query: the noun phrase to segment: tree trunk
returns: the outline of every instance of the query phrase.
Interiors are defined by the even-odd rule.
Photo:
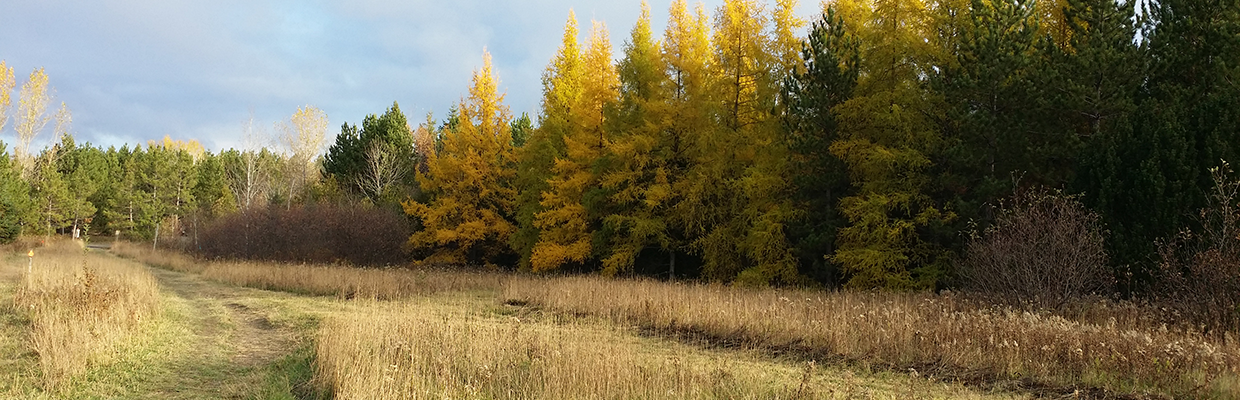
[[[669,281],[675,281],[675,269],[676,255],[675,251],[670,252],[669,275]]]

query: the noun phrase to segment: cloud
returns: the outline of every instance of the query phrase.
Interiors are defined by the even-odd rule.
[[[0,16],[0,55],[23,76],[37,66],[46,67],[59,100],[66,102],[74,113],[77,139],[104,145],[140,143],[170,135],[176,138],[197,138],[212,150],[239,144],[242,124],[251,116],[264,125],[288,117],[298,106],[312,104],[326,111],[335,127],[344,122],[358,123],[366,114],[380,113],[396,100],[414,122],[433,109],[440,118],[466,92],[472,71],[480,66],[483,48],[492,52],[501,87],[514,113],[537,112],[541,95],[541,73],[557,49],[568,10],[574,8],[584,35],[592,18],[606,22],[617,53],[640,12],[639,2],[544,0],[507,2],[350,0],[340,1],[267,1],[227,0],[206,2],[157,0],[100,2],[9,0]],[[654,29],[661,32],[670,0],[651,2]],[[802,5],[800,15],[817,13],[817,4]],[[706,3],[712,10],[721,0]],[[11,142],[10,131],[0,137]]]

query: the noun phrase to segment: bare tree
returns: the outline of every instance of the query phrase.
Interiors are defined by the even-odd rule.
[[[0,132],[2,132],[8,121],[8,111],[12,103],[12,92],[16,83],[13,73],[13,69],[7,66],[5,62],[0,59]]]
[[[243,211],[259,205],[265,197],[271,173],[265,168],[260,157],[265,134],[255,126],[253,115],[243,126],[242,148],[239,152],[240,162],[239,168],[228,170],[229,186]]]
[[[290,152],[285,177],[285,182],[288,186],[289,206],[293,197],[301,189],[306,187],[308,182],[314,178],[317,171],[312,165],[325,144],[325,137],[329,122],[327,115],[320,109],[308,105],[300,108],[290,117],[289,121],[278,124],[278,128],[281,132],[280,143]]]
[[[400,159],[399,153],[388,144],[375,140],[367,150],[366,155],[366,162],[363,169],[357,178],[356,184],[363,193],[371,194],[373,199],[378,200],[389,188],[402,180],[408,172],[407,164]]]
[[[33,157],[30,151],[30,146],[35,137],[44,129],[50,119],[46,114],[47,105],[51,102],[51,97],[48,92],[48,78],[43,68],[38,68],[31,73],[27,82],[22,85],[16,124],[17,142],[15,146],[15,155],[22,168],[23,177],[29,177],[33,170]]]
[[[69,134],[73,119],[72,115],[66,104],[63,101],[54,118],[55,122],[53,133],[53,143],[60,143],[64,137]]]

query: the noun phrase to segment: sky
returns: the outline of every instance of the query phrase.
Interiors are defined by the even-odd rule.
[[[13,68],[19,87],[34,68],[45,67],[57,106],[63,101],[74,115],[71,132],[77,141],[103,146],[142,143],[167,136],[180,140],[196,139],[211,151],[241,146],[243,127],[249,119],[270,133],[272,124],[290,117],[300,106],[313,105],[329,116],[328,143],[343,123],[358,124],[367,114],[382,114],[395,100],[413,124],[433,111],[438,121],[467,91],[473,71],[481,67],[483,50],[491,52],[500,87],[514,116],[525,112],[536,118],[541,97],[541,75],[558,48],[570,8],[575,12],[584,42],[592,19],[606,23],[617,57],[640,13],[640,0],[606,1],[538,0],[501,2],[473,0],[435,1],[341,0],[337,1],[175,0],[107,1],[3,0],[0,4],[0,58]],[[671,0],[651,0],[652,27],[661,37]],[[796,12],[807,20],[819,13],[819,3],[802,0]],[[14,142],[12,117],[0,135],[0,141]],[[34,145],[47,145],[51,136],[51,123]],[[702,1],[712,15],[723,0]]]

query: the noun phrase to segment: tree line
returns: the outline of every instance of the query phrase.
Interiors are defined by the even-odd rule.
[[[602,272],[755,284],[823,284],[863,288],[922,289],[954,284],[971,238],[1001,217],[1004,199],[1041,188],[1056,188],[1084,205],[1104,229],[1105,249],[1111,279],[1124,291],[1140,290],[1157,278],[1157,242],[1201,225],[1197,211],[1209,205],[1214,166],[1235,158],[1240,106],[1240,4],[1232,0],[1133,2],[1109,0],[871,0],[834,0],[809,24],[795,16],[796,0],[729,0],[713,11],[678,0],[670,6],[665,32],[654,32],[647,5],[616,58],[603,23],[595,21],[584,41],[570,12],[560,48],[542,75],[543,93],[539,115],[515,117],[508,109],[487,55],[464,99],[443,118],[410,123],[397,105],[356,125],[345,124],[323,157],[316,158],[324,143],[289,133],[282,148],[196,152],[172,141],[119,150],[74,146],[70,135],[38,156],[4,157],[5,226],[25,232],[53,231],[89,222],[153,240],[163,226],[189,226],[235,210],[326,201],[359,202],[404,210],[412,227],[410,258],[432,263],[490,265],[534,271]],[[324,118],[307,133],[326,130]],[[75,188],[56,198],[59,186]]]
[[[603,23],[595,22],[583,44],[571,13],[560,49],[543,74],[544,92],[537,127],[517,139],[488,65],[480,71],[451,128],[438,130],[417,177],[423,196],[403,204],[421,225],[410,241],[425,257],[452,262],[510,264],[534,271],[560,270],[690,277],[723,282],[801,284],[814,281],[860,288],[929,288],[952,283],[969,237],[994,222],[1002,200],[1038,187],[1058,188],[1100,215],[1113,279],[1123,291],[1138,289],[1156,277],[1156,242],[1199,224],[1196,211],[1208,205],[1212,168],[1233,157],[1239,125],[1240,5],[1234,1],[1117,2],[1112,0],[996,1],[841,0],[829,3],[802,38],[795,36],[805,24],[794,15],[795,1],[731,0],[712,12],[674,1],[662,37],[652,31],[646,6],[615,63]]]

